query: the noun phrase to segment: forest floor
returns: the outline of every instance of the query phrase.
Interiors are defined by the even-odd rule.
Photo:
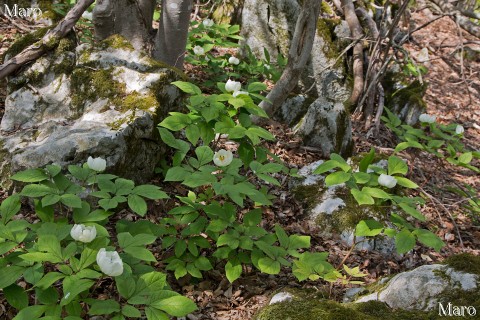
[[[473,186],[478,193],[480,189],[480,177],[469,170],[452,165],[427,153],[421,153],[409,164],[413,171],[408,175],[431,197],[421,211],[429,222],[424,226],[437,233],[447,245],[438,253],[420,245],[407,254],[386,256],[379,253],[354,250],[349,256],[350,248],[344,245],[336,238],[324,239],[318,236],[319,231],[304,221],[302,205],[293,199],[285,183],[283,188],[271,191],[278,196],[273,207],[265,211],[265,226],[281,223],[288,232],[312,235],[313,250],[330,252],[329,261],[335,266],[339,266],[347,255],[345,263],[351,267],[360,266],[361,271],[369,273],[364,282],[371,283],[381,277],[411,269],[421,265],[439,262],[450,255],[462,252],[468,252],[478,255],[480,250],[480,215],[473,216],[462,206],[466,201],[448,190],[449,185],[462,189],[465,183]],[[430,61],[426,65],[429,72],[422,78],[429,83],[425,98],[428,113],[437,115],[437,121],[445,124],[455,122],[465,127],[465,143],[469,149],[480,150],[480,58],[459,60],[457,52],[468,47],[479,49],[479,40],[463,32],[461,37],[455,23],[448,17],[444,17],[415,32],[406,47],[415,58],[424,46],[429,50]],[[270,276],[254,272],[230,284],[218,270],[208,273],[202,281],[193,282],[189,279],[171,280],[174,289],[192,298],[200,309],[187,319],[251,319],[257,310],[267,303],[272,293],[284,287],[308,287],[324,292],[326,298],[341,300],[347,286],[331,285],[320,282],[298,282],[291,273],[283,272],[276,276]],[[301,139],[294,136],[289,129],[281,125],[274,125],[269,128],[278,140],[268,145],[269,149],[291,166],[300,167],[320,159],[320,154],[302,148]],[[367,151],[373,146],[380,152],[387,153],[396,145],[395,137],[383,126],[379,136],[367,138],[362,126],[354,122],[354,134],[356,153]],[[0,17],[0,55],[6,50],[13,40],[26,31]],[[411,20],[417,27],[435,18],[428,9],[420,9],[411,13]],[[0,84],[0,121],[3,114],[6,89],[6,84],[3,80]],[[162,210],[161,206],[153,206],[152,211]],[[0,319],[2,312],[0,296]]]

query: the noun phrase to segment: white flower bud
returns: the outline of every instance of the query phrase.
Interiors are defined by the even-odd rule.
[[[95,226],[86,226],[82,224],[75,224],[71,230],[70,234],[73,239],[81,242],[88,243],[94,240],[96,236],[96,230]]]
[[[87,164],[90,169],[100,172],[105,170],[106,168],[106,160],[99,157],[97,158],[93,158],[90,156],[87,160]]]
[[[203,21],[203,25],[206,27],[210,27],[213,26],[214,22],[214,21],[210,19],[206,19]]]
[[[105,248],[101,248],[97,254],[96,261],[102,272],[110,276],[120,276],[123,272],[123,263],[117,251],[108,251],[107,252]]]
[[[241,89],[241,83],[239,82],[233,81],[229,79],[226,83],[225,88],[228,92],[233,92],[242,90]]]
[[[455,131],[457,135],[459,135],[464,133],[464,127],[460,125],[457,125]]]
[[[221,149],[217,152],[215,152],[213,159],[214,164],[221,167],[229,165],[232,162],[233,158],[233,154],[231,151],[223,150],[225,149]]]
[[[419,116],[419,120],[423,123],[434,123],[436,120],[436,116],[432,115],[424,114],[422,114]]]
[[[203,55],[205,52],[203,48],[204,47],[199,46],[195,46],[193,49],[193,50],[196,55]]]
[[[233,56],[229,58],[228,61],[230,64],[237,65],[240,63],[240,60],[237,58]]]
[[[378,179],[378,183],[382,186],[389,188],[393,188],[397,184],[397,180],[392,176],[384,174],[381,174]]]

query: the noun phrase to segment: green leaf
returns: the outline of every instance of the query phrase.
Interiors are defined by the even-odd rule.
[[[458,157],[458,161],[463,164],[468,164],[472,161],[473,157],[473,156],[472,152],[467,152],[462,154]]]
[[[174,167],[172,167],[167,171],[164,182],[165,181],[183,181],[189,176],[193,173],[192,172],[182,167],[178,166]]]
[[[249,166],[250,164],[253,160],[255,156],[255,150],[253,146],[250,143],[243,141],[238,148],[238,153],[239,157],[243,162],[245,166]]]
[[[1,205],[0,206],[0,216],[1,214],[3,224],[5,224],[15,215],[20,211],[21,206],[20,197],[18,194],[15,194],[11,196],[2,201]]]
[[[147,212],[147,205],[144,199],[139,196],[135,194],[130,194],[128,197],[128,204],[131,209],[136,213],[143,217]]]
[[[407,252],[414,248],[415,244],[415,238],[413,234],[408,230],[406,229],[402,229],[395,237],[395,242],[397,250],[398,253],[402,254]]]
[[[59,195],[53,194],[49,194],[42,198],[41,203],[42,207],[46,207],[57,203],[59,202],[61,198]]]
[[[367,155],[365,155],[359,164],[359,171],[363,173],[366,173],[369,165],[373,162],[375,155],[375,149],[372,147]]]
[[[368,219],[370,220],[362,220],[358,223],[356,227],[355,234],[357,236],[375,236],[381,233],[383,229],[383,225],[377,221],[372,219]]]
[[[13,319],[14,320],[34,320],[39,319],[41,315],[42,315],[47,311],[50,306],[42,305],[33,305],[21,310]]]
[[[242,272],[242,266],[240,262],[237,258],[233,258],[235,259],[231,259],[226,263],[225,268],[226,276],[229,282],[232,283],[241,276]]]
[[[357,172],[353,173],[353,175],[354,178],[356,183],[361,184],[365,184],[369,182],[372,176],[368,173],[364,172]]]
[[[369,195],[368,194],[357,189],[351,189],[350,191],[358,203],[358,204],[362,205],[367,204],[365,205],[370,205],[375,203],[374,199]]]
[[[197,144],[198,140],[200,137],[200,131],[199,127],[195,124],[190,124],[192,125],[187,126],[185,132],[187,138],[191,144],[195,146]]]
[[[42,279],[37,282],[35,286],[39,288],[44,290],[48,288],[53,285],[53,284],[59,280],[64,278],[65,276],[64,274],[57,272],[50,272],[46,274],[45,274]]]
[[[86,268],[95,262],[96,260],[97,251],[87,247],[85,248],[84,248],[81,254],[78,266],[78,271],[82,270],[82,269]]]
[[[420,242],[425,245],[434,248],[438,253],[441,249],[441,248],[445,246],[445,243],[436,235],[430,231],[428,230],[422,229],[418,229],[413,232],[417,237]]]
[[[186,250],[187,248],[187,243],[184,241],[177,241],[175,245],[175,256],[177,257],[181,257]]]
[[[279,273],[281,268],[281,266],[279,262],[268,257],[265,257],[258,260],[259,270],[265,273],[274,275]]]
[[[133,247],[124,248],[124,252],[137,259],[145,261],[156,262],[157,260],[153,254],[148,249],[141,247],[137,247],[131,246]]]
[[[29,170],[22,171],[15,174],[11,177],[12,180],[29,183],[40,182],[49,179],[48,173],[47,175],[44,170],[40,169],[27,169]]]
[[[173,316],[180,317],[184,316],[196,310],[197,308],[194,302],[184,296],[178,295],[179,296],[174,296],[151,303],[150,306],[164,311]]]
[[[130,194],[135,185],[133,181],[131,180],[121,178],[117,178],[115,181],[116,190],[115,193],[118,196],[122,196]]]
[[[371,196],[371,197],[383,199],[390,199],[391,197],[391,195],[382,190],[378,188],[364,187],[361,192]]]
[[[170,112],[170,116],[163,120],[159,125],[173,131],[178,131],[184,128],[188,125],[192,123],[192,122],[191,118],[187,115],[182,113],[176,112]]]
[[[418,188],[419,186],[417,184],[410,180],[404,177],[401,177],[395,176],[395,178],[397,181],[398,185],[408,188]]]
[[[170,316],[169,318],[168,315],[162,311],[152,307],[146,307],[145,309],[145,313],[147,317],[147,320],[170,320]]]
[[[59,297],[58,291],[57,291],[55,287],[48,287],[47,289],[43,290],[39,288],[35,288],[35,293],[37,300],[43,304],[48,304],[52,305],[53,304],[57,304]]]
[[[248,85],[247,91],[250,92],[258,92],[263,91],[267,89],[267,87],[264,83],[260,82],[253,82]]]
[[[321,174],[331,170],[335,168],[339,167],[339,163],[337,161],[331,160],[327,160],[329,161],[324,162],[313,171],[314,174]]]
[[[262,217],[262,211],[259,209],[255,209],[248,212],[244,215],[243,222],[245,225],[246,226],[255,226],[261,223]]]
[[[65,205],[72,208],[82,208],[82,201],[77,195],[71,194],[65,194],[60,197],[60,201]]]
[[[54,193],[54,189],[51,188],[45,185],[37,184],[32,184],[30,185],[26,185],[23,189],[21,193],[21,195],[28,197],[41,197],[51,193]]]
[[[132,190],[132,193],[152,200],[164,199],[168,198],[168,196],[165,192],[161,191],[160,187],[154,185],[150,185],[146,184],[148,185],[140,185],[136,187]]]
[[[276,224],[275,227],[275,234],[276,234],[278,239],[281,246],[285,248],[288,248],[289,244],[289,240],[288,236],[284,230],[280,225]]]
[[[197,95],[201,95],[202,93],[199,87],[191,83],[182,81],[176,81],[171,83],[176,86],[181,90],[186,93],[194,94]]]
[[[406,163],[401,159],[395,156],[390,156],[388,160],[388,174],[391,175],[398,173],[403,175],[407,174],[408,170],[408,167]]]
[[[417,219],[421,221],[426,221],[426,218],[417,210],[406,203],[399,203],[399,205],[404,211]]]
[[[345,182],[349,180],[351,180],[350,179],[352,175],[351,173],[343,172],[339,171],[341,172],[335,172],[328,175],[325,179],[325,184],[328,188],[328,186],[337,185]]]
[[[116,286],[119,293],[123,298],[127,299],[127,300],[131,298],[135,292],[136,288],[136,284],[135,281],[131,275],[124,272],[121,276],[117,277],[115,277]]]
[[[109,300],[95,300],[91,303],[90,308],[88,314],[91,315],[106,315],[111,314],[115,312],[119,312],[120,311],[120,307],[119,303],[111,299],[107,299]]]
[[[9,286],[4,288],[3,291],[5,297],[8,303],[12,306],[18,310],[25,309],[28,305],[28,296],[25,290],[21,287],[15,284],[13,284]]]
[[[214,153],[210,147],[208,146],[200,146],[195,149],[195,152],[200,165],[201,166],[210,162],[213,160]]]
[[[395,149],[395,152],[399,152],[404,150],[410,147],[421,149],[423,149],[423,147],[419,142],[415,141],[409,141],[407,142],[402,142],[397,145]]]
[[[136,308],[130,305],[124,305],[122,308],[122,315],[126,316],[124,317],[136,318],[140,318],[142,315],[140,311]]]

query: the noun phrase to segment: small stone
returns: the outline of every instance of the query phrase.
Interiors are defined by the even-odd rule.
[[[287,292],[282,292],[275,294],[271,299],[269,305],[276,304],[274,303],[288,302],[292,300],[293,299],[293,295]]]

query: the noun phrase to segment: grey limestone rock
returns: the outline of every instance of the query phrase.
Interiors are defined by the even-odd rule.
[[[153,174],[154,168],[162,156],[163,148],[156,125],[168,112],[178,108],[180,92],[170,83],[180,78],[178,72],[151,59],[144,53],[133,49],[125,40],[117,36],[103,42],[100,47],[94,48],[84,45],[62,52],[55,52],[43,57],[25,69],[18,75],[9,79],[9,88],[5,106],[5,113],[0,125],[0,186],[9,187],[11,183],[8,179],[15,172],[29,168],[42,167],[53,162],[62,166],[84,163],[89,156],[106,158],[108,171],[143,183]]]
[[[441,302],[441,296],[454,290],[459,290],[469,292],[478,289],[479,280],[477,275],[463,272],[459,272],[448,266],[444,265],[435,264],[433,265],[425,265],[410,271],[398,274],[389,280],[381,290],[361,297],[354,302],[359,303],[374,300],[384,302],[391,308],[399,308],[409,310],[422,310],[426,311],[438,308],[438,303]]]

